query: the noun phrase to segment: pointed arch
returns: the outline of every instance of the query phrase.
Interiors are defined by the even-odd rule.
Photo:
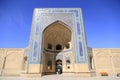
[[[44,72],[51,72],[51,71],[55,72],[56,70],[56,66],[58,66],[54,64],[56,64],[55,62],[57,61],[55,61],[58,56],[56,55],[63,51],[67,49],[72,49],[68,46],[70,45],[72,41],[72,31],[71,27],[68,26],[68,25],[61,21],[58,20],[49,25],[44,29],[43,33],[42,37],[43,35],[43,50],[44,62],[43,60],[44,66],[43,64],[44,67],[43,68]],[[48,64],[48,61],[50,64],[46,66],[45,65]],[[67,46],[69,47],[68,48],[65,47]],[[61,63],[62,65],[62,61],[61,59]],[[50,68],[49,71],[48,70],[48,68]]]
[[[57,24],[59,24],[65,27],[67,27],[72,33],[72,28],[65,23],[59,20],[56,20],[56,21],[48,25],[43,31],[44,34],[45,30],[51,26],[53,26]]]
[[[50,45],[51,43],[52,46],[56,46],[56,44],[58,44],[62,45],[62,49],[64,49],[64,47],[66,44],[64,43],[67,43],[71,41],[72,30],[71,27],[68,26],[68,25],[61,21],[58,20],[54,22],[49,25],[44,29],[43,33],[44,43],[45,45],[43,46],[47,47],[48,41]],[[55,50],[55,47],[54,48]]]

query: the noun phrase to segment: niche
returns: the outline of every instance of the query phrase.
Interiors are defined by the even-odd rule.
[[[62,46],[59,44],[56,45],[56,50],[62,50]]]
[[[23,60],[23,70],[26,70],[28,58],[26,55]]]
[[[71,57],[66,57],[66,65],[67,69],[70,69],[70,63],[71,65],[70,58]]]
[[[47,46],[48,49],[52,49],[52,44],[48,44],[48,48]]]

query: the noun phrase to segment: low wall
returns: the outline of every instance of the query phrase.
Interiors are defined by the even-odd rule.
[[[24,49],[20,49],[22,48],[18,49],[14,48],[16,49],[8,48],[4,49],[6,48],[3,49],[2,47],[0,50],[0,75],[5,76],[16,76],[14,75],[19,76],[21,72],[22,61],[23,57]]]

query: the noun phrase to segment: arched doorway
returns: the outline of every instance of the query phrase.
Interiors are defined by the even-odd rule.
[[[42,59],[43,63],[43,71],[41,71],[45,74],[55,74],[56,72],[56,65],[57,67],[56,62],[56,56],[59,57],[58,53],[59,55],[62,51],[67,50],[71,48],[70,45],[72,40],[71,39],[72,33],[70,27],[65,24],[64,23],[60,21],[57,21],[53,23],[48,26],[44,29],[43,36],[43,61]],[[61,65],[62,67],[62,64]]]
[[[58,59],[57,61],[56,59],[56,73],[58,74],[62,74],[62,60]]]

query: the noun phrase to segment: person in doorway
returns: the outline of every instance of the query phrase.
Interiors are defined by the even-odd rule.
[[[61,74],[62,72],[62,65],[61,64],[57,64],[57,74]]]

